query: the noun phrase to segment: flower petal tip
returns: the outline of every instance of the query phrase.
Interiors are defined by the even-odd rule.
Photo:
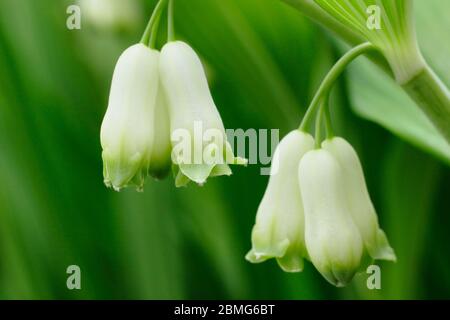
[[[266,255],[263,253],[254,251],[252,248],[246,255],[245,258],[248,261],[252,263],[260,263],[266,261],[267,259]]]
[[[286,256],[281,258],[277,258],[277,262],[279,266],[284,272],[291,273],[295,273],[302,272],[304,268],[304,263],[302,258],[298,256]]]

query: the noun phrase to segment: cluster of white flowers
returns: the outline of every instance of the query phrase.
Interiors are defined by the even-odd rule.
[[[141,44],[134,45],[123,52],[116,65],[112,82],[108,108],[102,124],[101,135],[102,154],[104,165],[104,180],[106,185],[118,191],[126,186],[134,186],[141,191],[147,174],[156,178],[163,178],[172,168],[176,177],[176,186],[186,185],[191,180],[202,185],[209,176],[230,175],[231,171],[228,164],[246,162],[233,157],[230,145],[226,141],[225,129],[208,87],[205,73],[199,57],[189,45],[180,41],[166,43],[160,52]],[[204,162],[195,162],[179,152],[172,155],[172,150],[177,151],[176,144],[186,145],[186,141],[179,141],[179,131],[188,133],[186,139],[193,140],[188,146],[194,146],[193,155],[208,153],[215,154],[214,161]],[[203,136],[194,135],[194,126],[197,122],[207,129],[215,129],[216,135],[208,141],[203,141]]]
[[[374,259],[396,261],[396,256],[378,222],[378,218],[368,192],[359,158],[351,145],[343,139],[333,136],[327,106],[330,88],[338,76],[352,60],[374,48],[372,44],[366,43],[353,48],[332,68],[317,92],[299,128],[288,134],[276,148],[268,186],[258,210],[252,234],[252,248],[245,258],[256,264],[275,257],[281,268],[288,272],[302,272],[304,259],[309,260],[326,279],[335,286],[346,286],[355,274]],[[209,89],[204,69],[198,56],[188,44],[180,41],[170,41],[159,51],[146,45],[154,46],[155,24],[168,1],[160,0],[154,12],[141,42],[125,50],[117,62],[112,82],[108,108],[102,124],[101,139],[105,184],[118,191],[131,185],[142,191],[147,175],[162,179],[172,170],[176,186],[183,186],[192,181],[201,185],[211,176],[231,175],[230,164],[246,164],[246,160],[234,157],[232,149],[227,140],[225,129]],[[315,139],[305,131],[315,112],[317,114]],[[328,139],[320,140],[322,112],[326,115]],[[169,22],[172,17],[173,2],[169,2]],[[173,39],[173,25],[169,24],[169,38]]]
[[[378,219],[368,193],[360,161],[353,147],[344,139],[337,137],[325,140],[319,148],[314,148],[314,138],[309,134],[296,130],[288,134],[280,143],[274,153],[279,163],[277,172],[270,177],[269,183],[257,213],[256,222],[252,234],[252,248],[246,257],[250,262],[259,263],[271,258],[276,258],[281,268],[288,272],[298,272],[303,270],[303,258],[310,260],[320,273],[331,283],[336,286],[343,286],[349,283],[357,271],[364,267],[364,263],[373,259],[396,261],[395,253],[390,246],[384,232],[379,228]]]

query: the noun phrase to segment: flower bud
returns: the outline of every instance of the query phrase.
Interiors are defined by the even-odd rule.
[[[176,186],[184,186],[191,180],[199,184],[203,184],[209,176],[230,175],[231,171],[228,164],[245,164],[245,160],[234,157],[230,145],[227,141],[225,131],[222,120],[211,95],[204,70],[199,58],[192,48],[184,42],[177,41],[166,44],[161,51],[160,70],[163,87],[168,101],[170,113],[172,150],[172,160],[174,164],[174,172],[176,176]]]
[[[308,134],[296,130],[291,132],[280,142],[275,151],[271,169],[271,174],[267,188],[257,212],[256,222],[252,232],[252,248],[246,256],[247,260],[254,263],[262,262],[270,258],[276,258],[281,268],[288,272],[297,272],[303,270],[303,257],[307,256],[304,240],[304,215],[299,183],[297,177],[297,171],[300,160],[307,151],[314,149],[314,139]]]
[[[338,287],[345,286],[352,278],[359,268],[363,252],[363,242],[357,228],[352,219],[349,208],[344,185],[344,172],[335,157],[328,151],[321,149],[308,152],[300,162],[298,174],[305,215],[305,242],[310,259],[316,268],[329,282]]]
[[[101,144],[103,149],[104,179],[106,185],[118,191],[123,188],[132,185],[141,191],[149,169],[154,133],[153,123],[158,89],[158,67],[159,53],[141,44],[136,44],[125,50],[118,60],[114,73],[111,88],[108,107],[101,128]]]
[[[380,259],[393,261],[397,260],[395,254],[389,243],[385,234],[379,227],[378,218],[368,192],[361,164],[356,152],[350,144],[345,140],[339,137],[335,137],[322,143],[322,148],[330,152],[336,158],[343,170],[345,177],[342,188],[346,190],[346,194],[350,211],[354,222],[359,230],[367,250],[372,259]]]

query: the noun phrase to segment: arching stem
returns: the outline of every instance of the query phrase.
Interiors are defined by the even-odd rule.
[[[145,45],[149,45],[151,46],[151,37],[153,34],[153,30],[155,26],[157,27],[161,14],[164,9],[166,5],[168,0],[160,0],[156,6],[150,18],[140,42],[141,43]],[[156,42],[153,38],[152,41]],[[155,35],[156,37],[156,32]]]
[[[168,41],[175,41],[175,37],[174,20],[174,0],[169,0],[168,17]]]
[[[321,84],[312,101],[300,125],[299,130],[305,131],[314,115],[314,114],[320,106],[321,101],[327,96],[328,96],[332,87],[338,78],[349,64],[355,59],[361,55],[376,49],[373,45],[369,43],[364,43],[357,46],[348,51],[332,68],[326,76]]]

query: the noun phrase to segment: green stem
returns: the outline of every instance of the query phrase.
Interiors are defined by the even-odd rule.
[[[159,14],[156,19],[153,27],[151,33],[149,41],[149,47],[152,48],[156,48],[157,36],[159,28],[160,18],[161,20],[161,14]],[[161,12],[162,14],[162,11]]]
[[[345,39],[353,46],[363,42],[364,40],[360,36],[344,25],[332,17],[325,11],[317,5],[314,1],[308,0],[281,0],[302,12],[317,23],[322,26],[333,31],[337,35]]]
[[[170,42],[175,40],[174,20],[174,0],[169,0],[168,17],[168,41]]]
[[[166,5],[168,0],[160,0],[156,6],[147,25],[143,35],[140,41],[141,44],[147,45],[151,42],[150,39],[153,33],[153,29],[155,25],[159,20],[159,18]]]
[[[418,105],[450,144],[450,94],[449,90],[442,82],[427,64],[424,69],[408,82],[402,86],[404,89]]]
[[[320,149],[321,145],[321,133],[322,117],[324,110],[324,104],[322,104],[322,106],[319,111],[318,111],[316,116],[315,131],[315,147],[316,149]]]
[[[314,22],[335,34],[352,47],[362,43],[366,40],[346,26],[334,18],[312,0],[280,0],[290,5],[299,11],[304,14]],[[380,52],[376,51],[368,54],[368,58],[371,60],[388,74],[392,77],[393,75],[389,65],[386,60]]]
[[[435,126],[442,133],[446,140],[450,143],[450,113],[449,90],[427,65],[417,76],[402,86],[402,87],[422,110]],[[352,46],[364,40],[358,36],[350,29],[341,24],[323,11],[320,7],[310,0],[282,0],[294,7],[322,26],[333,32],[346,42]],[[393,77],[392,71],[385,59],[379,52],[368,53],[368,58],[381,68],[391,77]]]
[[[327,138],[328,140],[333,138],[334,136],[334,132],[332,126],[330,110],[329,103],[329,96],[327,96],[324,101],[323,108],[322,106],[324,113],[326,126],[326,130]]]
[[[305,131],[318,107],[320,106],[320,103],[325,96],[328,95],[333,85],[337,79],[342,73],[345,69],[354,59],[363,54],[376,49],[373,45],[369,43],[364,43],[357,46],[348,51],[332,68],[326,76],[315,95],[300,125],[299,130]]]

